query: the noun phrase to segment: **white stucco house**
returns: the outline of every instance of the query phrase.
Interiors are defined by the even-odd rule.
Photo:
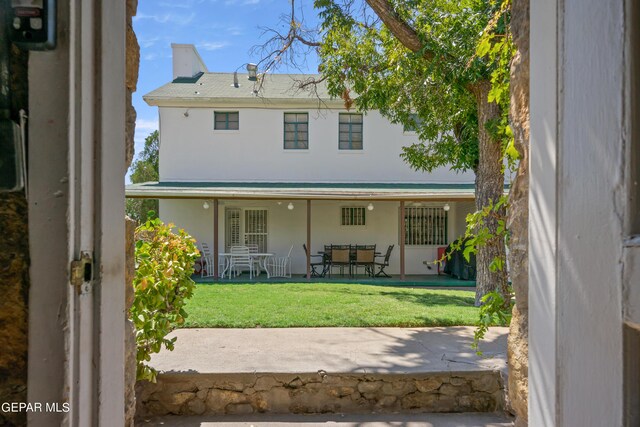
[[[416,133],[391,123],[375,111],[363,114],[345,109],[343,100],[329,98],[323,85],[318,86],[317,94],[294,89],[296,82],[313,76],[269,73],[262,82],[246,73],[210,73],[193,45],[173,44],[173,81],[143,96],[145,101],[159,110],[160,151],[159,183],[128,185],[126,196],[160,198],[160,218],[185,229],[197,239],[221,253],[238,244],[258,244],[260,251],[285,255],[293,244],[291,257],[293,274],[303,274],[307,268],[307,259],[302,245],[307,241],[313,255],[329,244],[376,244],[378,251],[384,253],[389,245],[395,245],[387,272],[396,275],[437,274],[435,266],[429,269],[423,262],[437,259],[437,248],[445,246],[464,232],[466,215],[474,209],[474,173],[457,173],[444,168],[428,173],[413,171],[400,157],[401,149],[418,141]],[[405,233],[400,232],[403,221]]]

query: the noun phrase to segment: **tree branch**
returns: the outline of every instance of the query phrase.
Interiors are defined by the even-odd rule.
[[[400,42],[410,50],[416,53],[421,53],[424,58],[429,61],[433,59],[436,55],[431,51],[426,49],[424,44],[414,29],[399,17],[391,4],[388,0],[366,0],[366,2],[380,18],[385,25]]]

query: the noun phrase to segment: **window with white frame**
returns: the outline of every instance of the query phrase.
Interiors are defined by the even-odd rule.
[[[284,149],[308,149],[308,128],[309,124],[308,119],[308,113],[284,113]]]
[[[427,245],[444,246],[448,244],[447,230],[448,226],[448,212],[441,207],[423,207],[414,206],[405,208],[405,245],[410,246],[423,246]]]
[[[365,214],[366,210],[365,207],[341,207],[341,226],[362,226],[366,225],[366,221]]]
[[[235,111],[214,111],[214,130],[239,130],[239,112]]]
[[[339,150],[363,150],[363,115],[355,113],[339,113]]]

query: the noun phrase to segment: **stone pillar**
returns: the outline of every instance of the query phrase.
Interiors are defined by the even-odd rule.
[[[135,272],[134,258],[135,230],[135,222],[127,217],[126,222],[126,237],[125,306],[126,310],[125,331],[126,340],[125,345],[125,427],[134,427],[136,400],[135,395],[136,373],[136,352],[135,329],[132,322],[128,318],[130,308],[133,302],[134,294],[132,285]],[[136,14],[138,0],[127,0],[126,67],[126,167],[130,167],[134,154],[134,139],[136,112],[132,104],[132,93],[136,91],[140,55],[138,42],[132,26],[132,19]]]
[[[515,141],[515,147],[521,157],[516,177],[512,184],[509,197],[509,208],[507,225],[511,233],[509,243],[509,264],[511,268],[511,278],[516,298],[508,341],[508,357],[509,375],[508,386],[509,400],[516,417],[516,426],[526,426],[528,417],[528,280],[528,232],[529,154],[529,0],[513,0],[511,11],[511,27],[515,45],[517,50],[511,65],[511,77],[510,119]]]
[[[126,255],[125,278],[125,311],[126,315],[125,326],[125,411],[125,427],[133,427],[134,423],[136,403],[135,384],[136,386],[136,370],[137,366],[136,357],[136,349],[135,328],[132,321],[128,318],[130,309],[134,299],[134,293],[132,284],[135,274],[134,254],[135,246],[135,236],[134,238],[136,224],[134,220],[126,217],[126,244],[125,251]]]
[[[138,42],[132,26],[132,18],[136,15],[138,0],[127,0],[127,6],[126,63],[126,97],[127,101],[126,114],[126,166],[129,167],[133,159],[134,153],[134,138],[136,115],[136,111],[132,104],[132,93],[136,91],[138,76],[140,53]]]

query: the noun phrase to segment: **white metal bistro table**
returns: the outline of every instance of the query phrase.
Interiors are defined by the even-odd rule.
[[[267,274],[267,278],[269,278],[270,274],[266,266],[266,261],[269,257],[274,256],[274,253],[268,253],[219,253],[219,260],[222,259],[223,261],[223,268],[220,273],[220,277],[224,278],[228,271],[229,278],[231,278],[231,273],[230,268],[232,264],[231,261],[233,257],[242,258],[249,257],[249,262],[253,265],[254,261],[258,261],[259,268],[256,273],[256,277],[260,275],[260,267]]]

